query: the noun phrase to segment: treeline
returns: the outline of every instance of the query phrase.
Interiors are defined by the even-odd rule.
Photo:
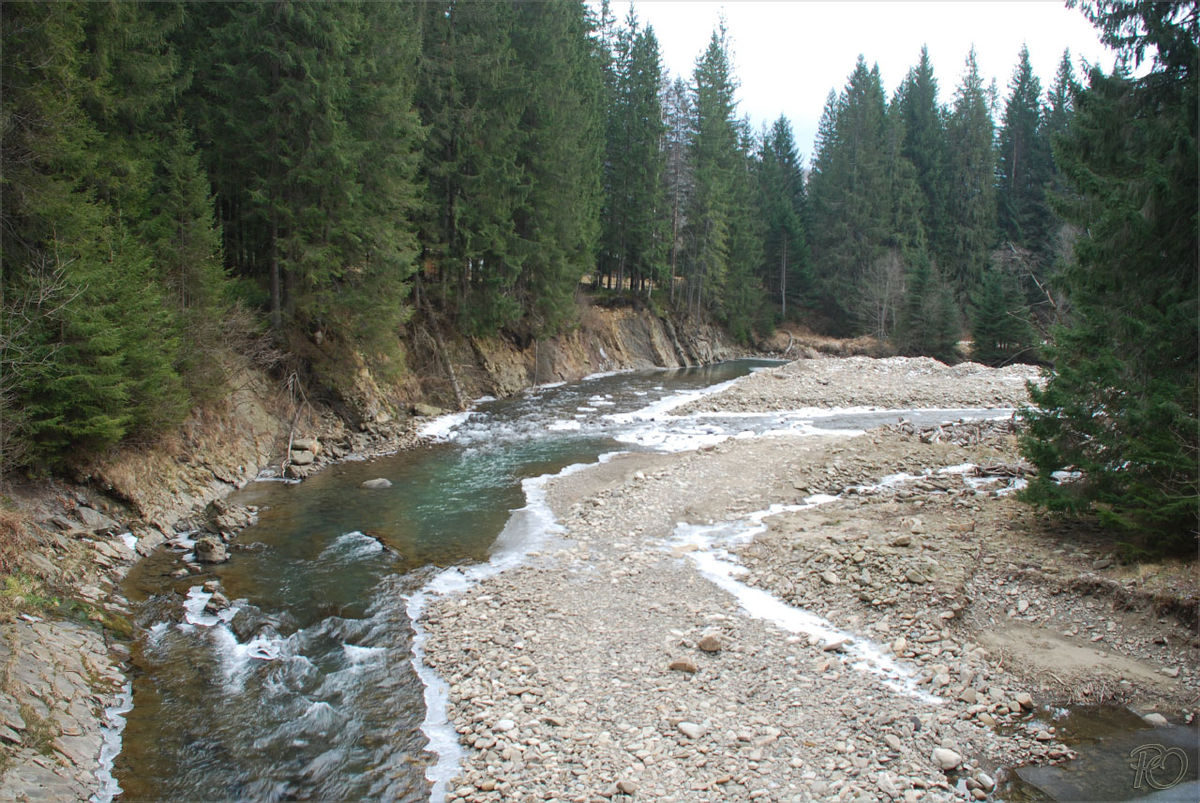
[[[1135,432],[1171,477],[1146,479],[1138,498],[1169,492],[1176,515],[1195,498],[1195,327],[1195,9],[1185,3],[1087,3],[1084,9],[1129,62],[1158,59],[1148,77],[1092,72],[1080,87],[1067,53],[1046,93],[1022,49],[1003,99],[969,57],[951,103],[943,106],[927,52],[889,99],[877,70],[860,58],[844,88],[827,100],[808,174],[785,117],[759,132],[738,115],[727,31],[717,28],[688,78],[664,74],[653,29],[576,1],[280,2],[5,2],[3,6],[0,382],[0,467],[47,467],[170,427],[197,401],[222,392],[221,351],[261,332],[287,354],[363,353],[378,366],[402,366],[412,316],[473,335],[500,333],[524,344],[572,326],[581,281],[599,295],[714,317],[746,341],[788,318],[834,334],[874,334],[904,353],[954,359],[964,333],[973,340],[972,358],[991,363],[1050,359],[1056,370],[1037,421],[1039,466],[1087,466],[1121,489],[1131,463],[1096,447],[1106,434]],[[1135,397],[1154,406],[1118,424],[1115,410]]]

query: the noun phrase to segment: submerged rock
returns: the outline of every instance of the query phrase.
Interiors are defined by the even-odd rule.
[[[375,489],[383,489],[392,487],[392,483],[387,478],[374,478],[361,483],[361,487],[374,490]]]

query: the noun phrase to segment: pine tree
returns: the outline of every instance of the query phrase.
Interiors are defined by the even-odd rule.
[[[912,163],[923,198],[923,218],[930,254],[938,267],[948,265],[950,255],[950,232],[947,221],[948,170],[947,166],[948,154],[946,123],[946,110],[938,103],[938,87],[927,48],[922,46],[918,66],[910,70],[898,91],[892,105],[897,108],[902,122],[904,135],[902,155]]]
[[[522,133],[516,161],[528,184],[526,203],[517,209],[516,230],[527,252],[516,290],[529,319],[530,329],[535,336],[556,333],[574,317],[574,292],[582,277],[594,269],[602,199],[603,114],[601,60],[588,33],[586,11],[581,3],[565,0],[535,4],[518,3],[513,49],[531,79],[526,88],[527,98],[521,121]]]
[[[512,294],[526,253],[515,228],[516,210],[525,203],[529,186],[523,181],[516,157],[522,135],[520,121],[525,102],[524,77],[511,42],[516,13],[511,3],[432,3],[422,6],[422,49],[417,105],[427,135],[421,165],[421,181],[425,189],[425,202],[420,220],[421,274],[417,285],[423,294],[439,300],[464,330],[473,334],[492,333],[519,320],[523,311]]]
[[[1015,277],[1001,270],[988,269],[975,295],[972,319],[973,359],[977,362],[994,366],[1006,365],[1013,362],[1028,362],[1034,358],[1032,330],[1028,322],[1028,312]]]
[[[697,62],[693,80],[694,133],[690,155],[693,185],[687,213],[687,257],[686,272],[688,309],[694,314],[714,304],[724,293],[730,256],[733,203],[732,193],[739,164],[738,134],[735,122],[735,86],[728,55],[728,39],[723,25],[711,35],[706,51]]]
[[[994,126],[988,92],[984,87],[972,48],[966,62],[966,71],[958,88],[947,128],[949,147],[947,217],[951,233],[946,271],[960,301],[965,301],[980,281],[988,261],[989,253],[996,241],[996,208]]]
[[[1062,278],[1072,310],[1048,351],[1054,367],[1044,388],[1030,392],[1036,407],[1024,412],[1030,426],[1022,448],[1039,469],[1028,496],[1054,509],[1096,511],[1102,520],[1142,537],[1143,548],[1195,551],[1200,490],[1197,469],[1200,446],[1197,386],[1197,277],[1200,272],[1195,245],[1198,101],[1196,11],[1191,3],[1086,4],[1085,9],[1108,42],[1134,63],[1153,52],[1153,70],[1135,81],[1120,67],[1109,77],[1093,68],[1087,89],[1077,96],[1070,126],[1056,141],[1056,157],[1070,191],[1055,198],[1058,214],[1081,230]],[[1060,485],[1054,474],[1066,468],[1081,472],[1080,480]]]
[[[766,227],[764,235],[764,285],[771,288],[771,295],[779,307],[779,318],[787,318],[789,297],[794,305],[809,295],[807,243],[802,222],[806,214],[806,199],[803,175],[790,124],[786,117],[780,116],[763,138],[760,161],[760,189]]]
[[[671,289],[671,302],[675,301],[678,284],[675,279],[680,275],[686,225],[686,211],[689,205],[693,186],[693,173],[690,159],[694,134],[694,116],[688,86],[680,76],[671,81],[661,91],[665,130],[662,149],[666,159],[664,177],[669,233],[667,237],[667,268]]]
[[[598,265],[600,272],[621,291],[627,278],[631,288],[648,291],[651,283],[663,279],[665,247],[663,203],[664,199],[663,176],[666,161],[661,146],[664,133],[663,111],[659,91],[662,76],[657,41],[652,28],[641,29],[632,9],[624,27],[616,32],[612,48],[612,85],[606,127],[605,197]]]
[[[1051,177],[1051,158],[1041,119],[1041,89],[1039,79],[1033,74],[1027,47],[1023,46],[1009,88],[1009,96],[1006,102],[999,137],[997,178],[998,222],[1002,236],[1015,245],[1044,252],[1051,227],[1045,197],[1045,188]]]

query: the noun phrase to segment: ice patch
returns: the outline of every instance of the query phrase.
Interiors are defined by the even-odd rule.
[[[121,539],[124,544],[132,551],[135,551],[139,539],[130,532],[126,532],[118,535],[117,537]]]
[[[564,431],[581,431],[582,425],[579,420],[557,420],[547,425],[546,429],[549,431],[563,432]]]
[[[747,572],[725,548],[748,542],[766,530],[764,520],[770,516],[812,508],[836,500],[833,496],[819,494],[808,497],[801,505],[773,505],[766,510],[754,512],[738,520],[711,525],[678,524],[669,546],[693,546],[698,548],[687,554],[702,576],[732,595],[749,615],[766,620],[793,634],[803,634],[828,644],[843,643],[842,649],[853,659],[853,668],[879,675],[886,687],[928,703],[942,703],[941,699],[918,688],[915,675],[911,668],[894,660],[876,644],[865,637],[841,630],[823,618],[807,610],[789,605],[768,592],[742,583],[737,577]]]
[[[111,706],[105,707],[102,728],[102,741],[98,767],[94,773],[100,786],[90,799],[94,803],[109,803],[122,794],[122,789],[112,773],[115,758],[120,754],[122,747],[122,735],[126,725],[125,715],[133,709],[132,684],[127,681]]]

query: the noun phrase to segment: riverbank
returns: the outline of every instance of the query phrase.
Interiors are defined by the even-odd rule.
[[[210,556],[221,560],[254,511],[229,508],[222,499],[262,475],[300,479],[345,459],[366,458],[416,446],[420,423],[455,401],[450,385],[468,396],[514,394],[532,383],[577,378],[595,371],[716,361],[736,353],[715,327],[698,325],[686,328],[645,311],[596,309],[583,304],[580,311],[583,326],[562,337],[521,346],[498,339],[445,338],[442,354],[425,353],[413,345],[413,369],[392,384],[372,375],[356,354],[323,355],[324,365],[336,364],[345,383],[338,388],[303,388],[293,377],[278,383],[237,355],[221,356],[229,392],[206,407],[196,409],[176,432],[74,465],[71,478],[6,480],[0,513],[0,799],[81,799],[112,794],[109,766],[118,743],[107,712],[125,707],[135,630],[133,608],[120,590],[131,567],[181,532],[201,530],[211,538]],[[186,578],[205,574],[197,560],[181,560],[178,571]]]
[[[693,453],[628,455],[550,482],[546,497],[564,531],[524,565],[485,580],[460,594],[432,599],[425,617],[427,661],[449,683],[449,718],[467,749],[462,771],[450,784],[449,800],[644,798],[659,800],[760,799],[771,800],[987,798],[1005,766],[1068,758],[1042,708],[1071,701],[1119,701],[1175,719],[1189,715],[1197,694],[1194,575],[1186,565],[1122,566],[1102,537],[1070,531],[1018,503],[1008,491],[1024,472],[1008,422],[919,429],[901,424],[862,435],[776,436],[732,440]],[[675,413],[718,413],[807,408],[1013,406],[1023,402],[1030,369],[949,368],[929,360],[807,359],[754,375]]]

